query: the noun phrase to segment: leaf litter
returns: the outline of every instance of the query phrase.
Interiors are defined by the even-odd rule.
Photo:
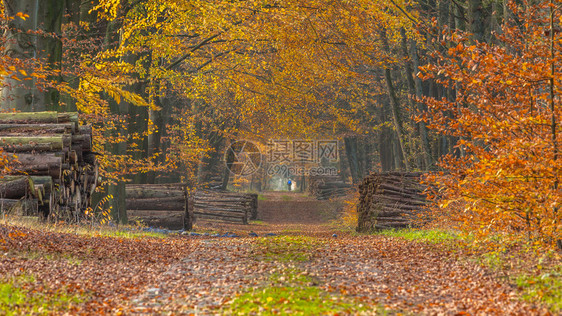
[[[378,235],[359,236],[326,230],[317,226],[299,226],[299,231],[291,230],[284,235],[282,231],[275,231],[282,236],[259,237],[219,238],[204,236],[170,236],[166,238],[125,238],[71,234],[4,225],[0,225],[0,274],[4,283],[8,278],[29,275],[34,277],[23,284],[26,289],[52,296],[63,287],[68,293],[80,295],[84,299],[71,305],[62,313],[83,314],[228,314],[229,304],[241,295],[270,285],[272,274],[284,281],[284,273],[297,270],[315,281],[313,285],[335,297],[348,297],[350,302],[361,302],[372,308],[372,314],[379,312],[381,306],[390,313],[460,315],[466,314],[507,315],[550,314],[546,307],[525,302],[515,288],[478,265],[463,259],[463,254],[439,245]],[[287,245],[287,251],[299,255],[283,256],[283,242]],[[248,232],[238,232],[238,236],[248,236]]]

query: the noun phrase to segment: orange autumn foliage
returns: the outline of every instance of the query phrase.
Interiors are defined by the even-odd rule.
[[[559,185],[562,162],[559,152],[558,122],[561,116],[560,94],[562,89],[562,54],[560,50],[560,34],[556,34],[551,38],[548,31],[550,9],[547,2],[529,6],[526,11],[512,4],[511,8],[525,21],[525,25],[505,25],[503,34],[496,34],[496,43],[474,43],[468,34],[454,33],[448,35],[454,45],[438,56],[441,63],[425,66],[422,70],[424,79],[432,78],[454,92],[455,97],[451,99],[428,98],[424,100],[429,110],[420,117],[430,123],[430,127],[439,132],[457,138],[457,152],[441,158],[440,164],[446,171],[431,178],[440,187],[441,207],[445,207],[451,203],[462,206],[443,215],[451,216],[462,227],[484,238],[504,234],[519,239],[527,238],[545,245],[555,245],[556,241],[562,238],[562,215],[559,209],[562,198]],[[561,13],[554,13],[557,21]]]

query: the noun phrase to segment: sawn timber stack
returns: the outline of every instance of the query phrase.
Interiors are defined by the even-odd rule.
[[[0,113],[0,146],[8,162],[0,182],[0,210],[5,213],[18,205],[25,215],[34,215],[38,212],[52,217],[78,221],[91,204],[91,196],[96,188],[98,176],[98,165],[95,154],[92,150],[92,126],[80,126],[77,113],[39,112],[21,112],[19,113]]]
[[[214,191],[200,190],[195,193],[193,201],[193,214],[194,220],[201,219],[244,224],[248,224],[248,220],[257,219],[257,194],[229,192],[223,191]]]
[[[424,193],[426,186],[422,185],[420,178],[423,173],[391,172],[384,173],[374,173],[365,178],[359,187],[358,222],[357,230],[361,232],[367,232],[375,230],[393,228],[404,228],[417,226],[423,222],[427,203]]]
[[[173,184],[127,184],[126,189],[126,203],[128,215],[131,222],[140,221],[147,225],[151,226],[190,230],[194,222],[198,220],[206,220],[247,224],[249,220],[257,218],[257,194],[240,193],[221,191],[200,190],[196,191],[189,191],[187,185],[182,183]]]
[[[191,206],[187,186],[187,184],[181,183],[175,183],[171,184],[127,184],[126,189],[126,200],[127,214],[130,222],[141,221],[148,226],[157,227],[166,227],[172,229],[181,229],[190,230],[192,226]]]
[[[328,200],[332,198],[340,197],[345,196],[353,190],[353,186],[343,181],[337,176],[313,176],[315,177],[310,177],[309,192],[313,195],[319,200]]]

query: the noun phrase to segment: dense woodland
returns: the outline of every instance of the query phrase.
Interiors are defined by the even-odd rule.
[[[187,182],[196,187],[228,176],[223,167],[223,152],[228,143],[241,138],[263,143],[272,138],[338,138],[344,143],[346,164],[342,171],[355,184],[372,171],[435,171],[429,180],[435,184],[440,205],[455,221],[479,234],[508,232],[549,245],[562,238],[560,212],[558,122],[560,118],[561,66],[560,42],[561,4],[556,1],[497,1],[469,0],[418,1],[386,0],[187,1],[177,0],[3,0],[0,68],[3,78],[1,110],[6,111],[78,111],[82,120],[94,127],[94,149],[100,162],[104,193],[117,197],[109,201],[125,222],[125,183]]]

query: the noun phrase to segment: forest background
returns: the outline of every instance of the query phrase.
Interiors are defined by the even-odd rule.
[[[126,223],[125,183],[187,182],[196,187],[222,178],[225,186],[229,178],[221,167],[223,147],[239,138],[265,143],[269,138],[337,138],[343,140],[349,166],[344,173],[356,185],[371,171],[405,170],[433,171],[428,180],[436,187],[436,212],[479,239],[494,236],[530,240],[545,247],[562,247],[559,177],[560,164],[558,140],[561,80],[560,28],[561,16],[559,1],[445,0],[441,1],[361,0],[211,1],[155,0],[3,0],[0,69],[3,79],[1,110],[6,111],[78,111],[86,122],[94,126],[95,151],[100,155],[104,194],[119,197],[109,200],[115,217]]]

